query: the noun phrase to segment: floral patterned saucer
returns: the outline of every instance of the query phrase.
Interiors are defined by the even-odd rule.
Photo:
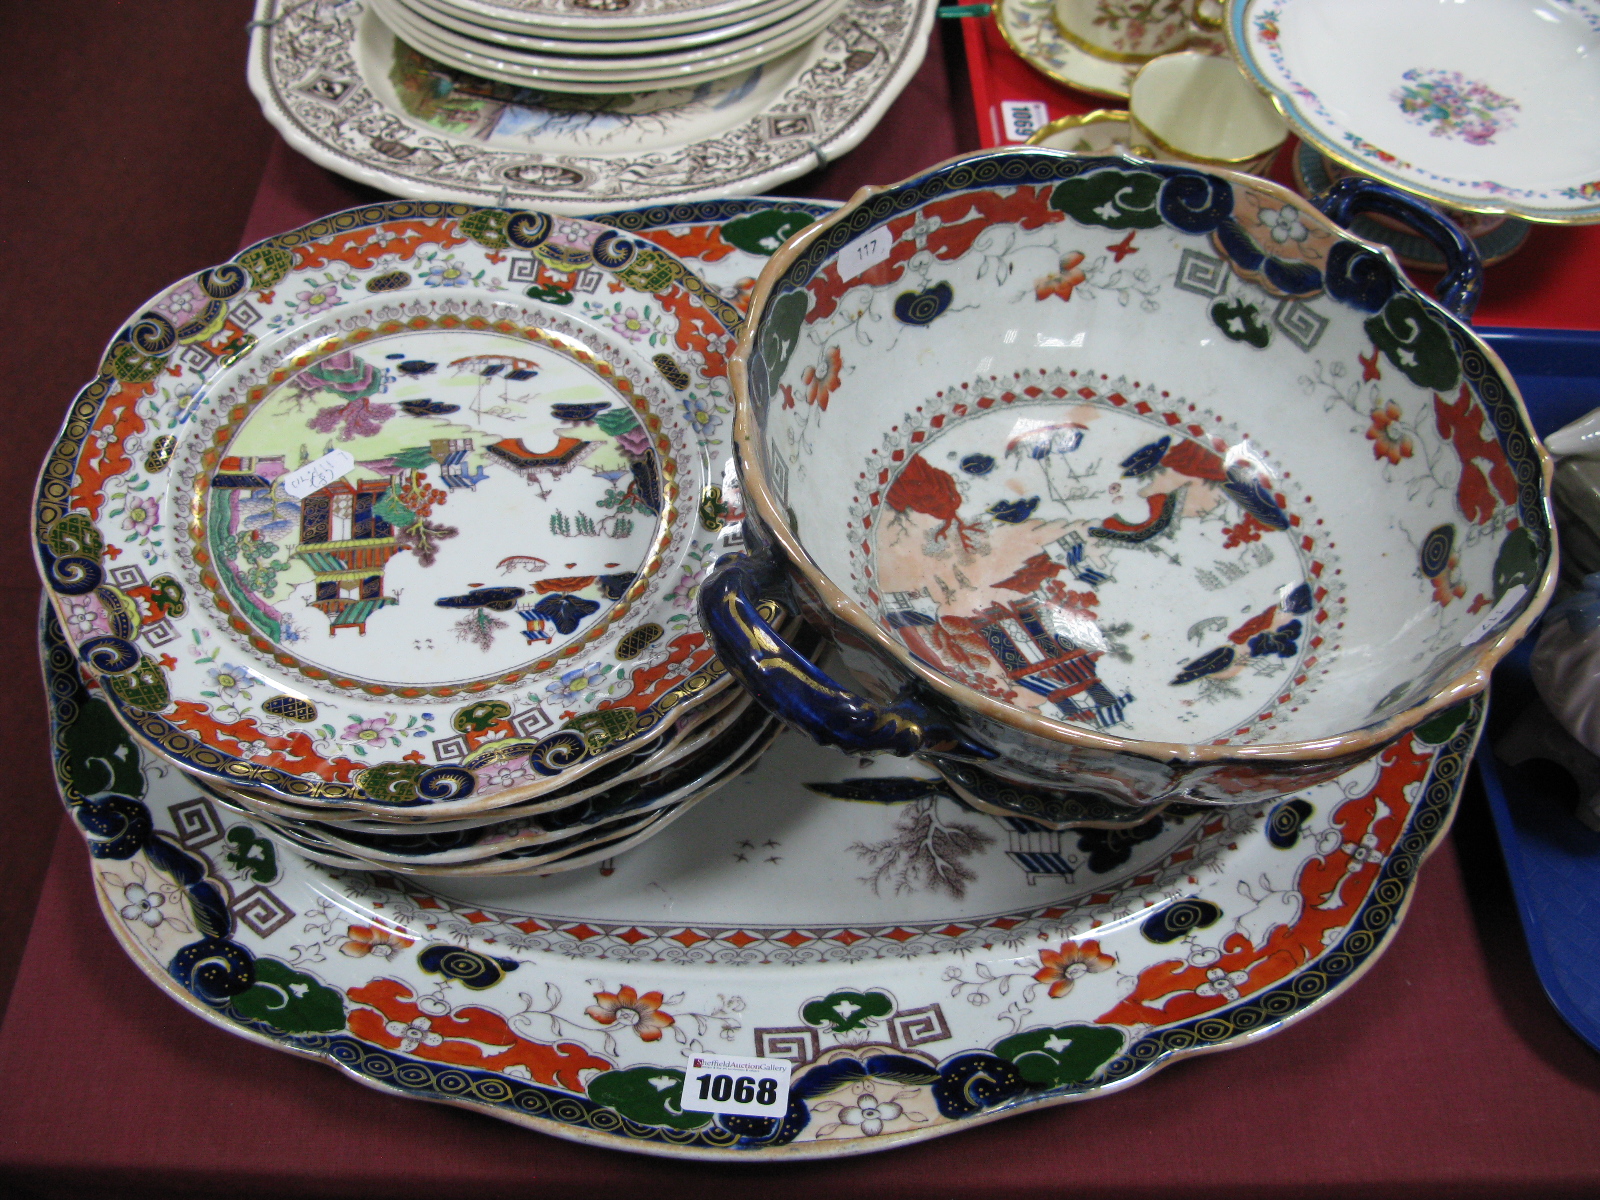
[[[773,1160],[827,1157],[890,1148],[1032,1108],[1111,1092],[1180,1057],[1255,1041],[1337,995],[1381,952],[1404,912],[1420,862],[1448,827],[1485,709],[1481,697],[1439,716],[1363,767],[1259,810],[1171,811],[1132,831],[1043,832],[1027,821],[966,814],[925,767],[894,760],[864,766],[787,733],[759,766],[633,853],[547,879],[422,880],[312,866],[202,795],[135,744],[94,694],[52,624],[45,654],[59,785],[95,859],[94,883],[108,922],[134,961],[168,993],[208,1021],[251,1040],[325,1060],[378,1090],[463,1106],[575,1141],[674,1157]],[[795,1066],[790,1106],[782,1121],[692,1113],[676,1103],[686,1057],[708,1051],[789,1059]]]
[[[1132,78],[1141,64],[1136,62],[1120,62],[1096,56],[1072,42],[1062,33],[1054,17],[1054,0],[1001,0],[992,7],[997,25],[1008,45],[1022,59],[1054,81],[1083,92],[1121,100],[1128,99]]]
[[[314,4],[257,0],[248,78],[267,118],[293,147],[327,168],[390,193],[484,204],[516,203],[561,213],[586,213],[624,203],[677,202],[759,192],[837,157],[862,141],[923,61],[937,0],[850,0],[820,36],[778,59],[695,87],[584,96],[497,83],[442,65],[399,42],[360,0],[327,0]]]
[[[1394,219],[1372,214],[1359,214],[1350,221],[1349,228],[1359,236],[1389,246],[1405,267],[1438,272],[1444,269],[1444,258],[1431,243]],[[1528,222],[1506,216],[1464,213],[1445,209],[1445,214],[1471,239],[1486,267],[1502,262],[1522,247],[1531,228]],[[1308,199],[1320,195],[1340,179],[1351,175],[1348,170],[1330,162],[1308,143],[1302,142],[1297,145],[1292,161],[1292,176],[1297,191]]]
[[[1331,160],[1444,206],[1475,213],[1505,213],[1541,223],[1600,222],[1600,136],[1590,116],[1600,97],[1600,0],[1519,0],[1442,4],[1427,0],[1241,0],[1228,6],[1226,35],[1241,64],[1304,139]]]
[[[740,312],[669,254],[597,223],[457,205],[397,202],[350,211],[262,243],[163,292],[114,338],[98,377],[77,399],[41,477],[35,520],[36,552],[72,644],[104,678],[121,718],[169,760],[200,774],[299,804],[327,803],[377,814],[427,806],[441,818],[503,806],[568,783],[656,732],[666,719],[717,694],[725,682],[693,617],[692,592],[703,567],[735,531],[720,482],[727,472],[725,359]]]

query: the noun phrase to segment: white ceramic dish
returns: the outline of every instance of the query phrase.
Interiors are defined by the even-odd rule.
[[[594,40],[688,33],[704,29],[719,28],[739,20],[751,6],[748,0],[602,0],[475,0],[447,0],[451,7],[474,17],[559,32],[561,36]]]
[[[161,293],[113,342],[100,377],[82,394],[40,482],[39,549],[76,645],[109,679],[124,717],[186,769],[296,802],[388,810],[442,801],[438,816],[502,806],[560,786],[651,735],[665,717],[716,695],[690,609],[693,580],[727,524],[710,491],[723,477],[716,398],[738,311],[668,255],[602,225],[494,210],[402,203],[345,213],[271,240]],[[518,780],[505,746],[544,743]],[[647,694],[656,719],[625,712]]]
[[[701,617],[725,665],[768,706],[829,745],[938,755],[1047,788],[1096,792],[1124,804],[1258,802],[1338,773],[1488,683],[1489,670],[1531,626],[1555,581],[1545,459],[1507,371],[1459,318],[1415,291],[1394,264],[1282,188],[1244,175],[1027,148],[955,158],[891,189],[864,189],[850,205],[790,239],[763,270],[731,369],[750,556],[725,563],[700,590]],[[777,574],[794,586],[803,611],[850,651],[855,690],[783,655],[744,600]],[[1337,194],[1407,208],[1463,256],[1445,293],[1469,310],[1479,273],[1459,232],[1393,190],[1354,182]]]
[[[552,30],[508,12],[499,15],[463,7],[448,0],[404,0],[412,10],[473,36],[541,52],[584,55],[652,53],[681,48],[688,48],[740,36],[789,15],[810,4],[814,0],[752,0],[722,22],[692,31],[681,31],[675,26],[611,30],[603,37],[596,31]]]
[[[206,800],[120,735],[58,644],[45,652],[59,781],[95,859],[94,885],[108,923],[134,962],[162,989],[203,1019],[257,1044],[325,1061],[379,1091],[461,1106],[587,1144],[673,1157],[757,1162],[828,1158],[893,1148],[1044,1106],[1109,1094],[1184,1056],[1253,1043],[1329,1001],[1363,973],[1398,927],[1421,861],[1448,829],[1484,709],[1481,698],[1402,743],[1392,755],[1263,812],[1167,815],[1133,835],[1039,833],[1026,822],[969,815],[952,803],[926,768],[885,759],[867,768],[787,734],[758,767],[634,852],[552,878],[429,881],[316,867]],[[795,1098],[783,1122],[687,1113],[673,1103],[686,1058],[708,1051],[791,1060]]]
[[[642,831],[644,819],[701,799],[736,774],[775,733],[774,720],[758,709],[726,731],[725,735],[681,763],[609,790],[587,803],[553,813],[520,818],[461,834],[432,839],[430,830],[419,831],[424,837],[404,841],[392,836],[352,836],[332,826],[249,817],[303,849],[349,856],[371,869],[403,869],[414,873],[461,872],[471,869],[496,873],[521,864],[538,867]]]
[[[738,47],[715,47],[680,59],[672,54],[645,64],[554,64],[501,47],[469,41],[421,21],[393,0],[366,0],[385,23],[410,45],[457,69],[516,85],[547,88],[556,92],[611,95],[621,90],[655,90],[696,87],[742,73],[801,48],[833,20],[844,0],[833,0],[804,15],[804,19],[771,34],[757,34]]]
[[[689,73],[696,64],[708,63],[733,68],[751,64],[738,55],[757,54],[820,19],[825,23],[843,0],[805,6],[794,14],[758,19],[747,32],[698,47],[652,46],[626,53],[612,50],[611,46],[639,43],[597,43],[592,46],[606,49],[604,54],[591,53],[589,44],[554,46],[542,39],[521,38],[469,25],[427,6],[424,0],[380,0],[375,6],[382,12],[399,8],[414,24],[446,47],[504,62],[514,68],[530,68],[589,76],[616,73],[619,79],[653,72],[666,76]]]
[[[1436,203],[1470,212],[1505,213],[1534,221],[1562,223],[1600,221],[1600,135],[1591,114],[1600,106],[1600,2],[1592,0],[1375,0],[1236,0],[1227,11],[1227,37],[1243,66],[1305,140],[1331,159]]]
[[[863,139],[920,66],[934,17],[935,0],[851,0],[825,33],[801,51],[704,88],[608,96],[589,102],[464,77],[405,48],[357,1],[335,8],[258,0],[257,19],[276,22],[253,30],[248,78],[266,116],[292,146],[328,168],[391,193],[481,203],[512,202],[564,213],[590,212],[626,204],[673,203],[760,192],[842,154]]]

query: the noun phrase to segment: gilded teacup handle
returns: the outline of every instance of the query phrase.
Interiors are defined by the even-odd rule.
[[[1470,322],[1481,295],[1483,280],[1483,268],[1480,254],[1469,238],[1451,221],[1431,206],[1392,187],[1369,179],[1350,176],[1340,180],[1312,201],[1324,215],[1341,226],[1348,226],[1351,216],[1364,211],[1377,212],[1404,222],[1434,245],[1444,257],[1446,270],[1435,289],[1439,302],[1464,321]]]
[[[887,752],[904,757],[924,750],[981,761],[997,757],[994,751],[971,742],[949,727],[930,707],[907,695],[892,704],[878,704],[843,686],[791,647],[760,615],[755,604],[764,593],[770,593],[782,572],[769,550],[755,546],[752,553],[728,556],[702,582],[698,596],[700,620],[725,668],[764,707],[820,744],[833,745],[852,755]]]
[[[1209,34],[1221,31],[1225,23],[1225,0],[1193,0],[1190,13],[1191,20],[1196,27]]]

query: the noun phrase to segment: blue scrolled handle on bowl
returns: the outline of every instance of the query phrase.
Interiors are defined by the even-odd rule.
[[[823,745],[833,745],[851,754],[890,753],[905,757],[923,750],[982,761],[997,757],[994,751],[976,745],[953,730],[932,707],[908,695],[891,704],[877,704],[842,685],[797,652],[761,617],[756,605],[760,597],[782,586],[784,571],[770,547],[752,536],[754,523],[747,516],[745,526],[750,552],[725,558],[702,584],[698,596],[700,619],[728,672],[768,710]]]
[[[1312,201],[1331,221],[1347,227],[1351,218],[1359,212],[1374,212],[1403,222],[1436,246],[1444,258],[1446,269],[1435,291],[1440,303],[1461,319],[1470,322],[1481,295],[1483,280],[1483,265],[1477,248],[1457,226],[1431,206],[1392,187],[1369,179],[1347,176]]]
[[[785,569],[751,517],[744,522],[749,553],[726,557],[702,583],[699,593],[700,619],[726,668],[764,707],[821,744],[834,745],[848,753],[865,754],[887,752],[902,756],[925,752],[982,762],[999,758],[998,752],[963,737],[930,705],[908,693],[887,706],[869,700],[837,682],[786,643],[760,615],[755,604],[763,594],[782,586]],[[1451,222],[1428,205],[1386,185],[1362,178],[1345,178],[1313,202],[1331,220],[1343,226],[1357,212],[1374,211],[1402,220],[1437,245],[1448,266],[1437,288],[1439,301],[1462,320],[1469,321],[1481,295],[1483,272],[1476,246]]]

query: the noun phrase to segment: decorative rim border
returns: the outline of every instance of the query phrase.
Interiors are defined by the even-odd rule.
[[[1549,495],[1554,465],[1536,435],[1510,370],[1466,323],[1412,285],[1388,247],[1364,241],[1330,221],[1308,201],[1276,183],[1226,170],[1164,164],[1120,156],[1085,156],[1026,146],[988,150],[950,158],[899,184],[864,188],[840,210],[798,232],[769,260],[757,282],[729,371],[735,398],[734,442],[747,506],[779,547],[789,569],[800,574],[833,618],[944,701],[1040,739],[1071,746],[1135,755],[1176,764],[1308,762],[1333,760],[1376,750],[1434,715],[1486,690],[1493,666],[1532,628],[1554,588],[1558,565]],[[1515,472],[1521,519],[1546,555],[1540,581],[1510,624],[1477,645],[1473,662],[1433,690],[1431,698],[1380,722],[1338,736],[1299,742],[1203,745],[1124,738],[1091,732],[1001,703],[925,665],[877,623],[845,589],[818,569],[790,527],[785,507],[761,468],[763,451],[748,379],[763,315],[780,289],[800,289],[848,242],[931,199],[967,189],[1061,182],[1102,167],[1121,167],[1168,176],[1212,177],[1264,192],[1298,211],[1303,222],[1379,256],[1390,273],[1390,282],[1440,320],[1458,354],[1463,378],[1482,404]]]
[[[364,184],[415,198],[439,198],[478,205],[515,203],[534,206],[559,215],[584,215],[599,210],[614,210],[618,197],[579,197],[522,188],[508,181],[501,189],[418,181],[359,162],[324,141],[298,121],[281,102],[270,65],[270,43],[279,21],[291,14],[295,0],[257,0],[248,59],[248,82],[266,118],[293,147],[322,166]],[[746,178],[719,181],[702,186],[663,190],[647,199],[658,204],[716,200],[730,192],[757,193],[806,173],[848,152],[865,139],[923,63],[939,0],[870,0],[876,4],[898,2],[907,8],[908,31],[898,59],[864,107],[831,135],[821,140],[797,139],[795,149],[781,163]],[[548,156],[533,154],[507,156],[521,162]],[[410,127],[412,121],[403,114],[385,110]],[[834,21],[851,19],[848,6]],[[451,140],[439,130],[429,135]]]
[[[109,702],[128,731],[155,753],[192,772],[224,783],[265,788],[288,800],[323,799],[346,803],[378,816],[395,810],[394,805],[368,799],[360,782],[347,784],[296,775],[215,751],[189,733],[109,692]],[[129,348],[129,332],[139,318],[130,316],[109,340],[97,374],[74,398],[37,477],[32,499],[30,537],[36,567],[45,578],[46,533],[70,511],[70,493],[81,446],[90,434],[100,403],[119,379],[109,370],[114,351]],[[254,283],[257,267],[274,251],[281,255],[300,245],[390,221],[408,219],[460,219],[481,211],[509,214],[515,210],[452,202],[399,200],[364,205],[333,214],[247,246],[222,264]],[[617,755],[651,732],[674,709],[709,698],[729,682],[723,667],[713,656],[699,670],[661,694],[637,714],[636,724],[628,735],[593,740],[565,726],[546,736],[542,745],[560,736],[566,759],[552,779],[571,780]],[[732,337],[744,319],[738,309],[675,258],[654,246],[650,248],[676,267],[673,286],[682,286]],[[786,610],[768,600],[773,615],[781,619]],[[515,789],[503,794],[509,804],[517,798]],[[53,606],[58,600],[47,586],[45,595]]]
[[[569,1140],[669,1157],[730,1161],[788,1161],[841,1157],[906,1145],[1040,1107],[1089,1099],[1122,1089],[1185,1056],[1231,1048],[1273,1034],[1323,1005],[1372,966],[1406,913],[1419,867],[1448,830],[1483,723],[1487,701],[1473,697],[1462,724],[1434,754],[1418,800],[1339,940],[1285,979],[1239,1002],[1135,1038],[1104,1067],[1099,1081],[1081,1085],[1041,1086],[927,1128],[842,1142],[772,1142],[770,1138],[742,1135],[715,1124],[687,1132],[641,1124],[590,1098],[472,1068],[430,1062],[368,1044],[346,1033],[290,1035],[234,1012],[226,995],[212,1000],[195,992],[196,971],[185,985],[173,971],[159,966],[124,931],[98,885],[96,895],[113,933],[139,969],[191,1011],[228,1032],[271,1047],[325,1062],[381,1092],[466,1107]],[[45,605],[41,654],[52,719],[53,763],[64,804],[79,821],[95,819],[78,811],[89,799],[77,793],[65,773],[62,731],[70,726],[85,694],[74,659],[59,646],[59,626]],[[227,886],[210,878],[208,864],[158,833],[151,838],[168,873],[189,897],[214,912]],[[219,913],[228,924],[206,935],[215,975],[254,960],[249,951],[231,940],[233,916],[224,907]]]
[[[1562,225],[1600,223],[1600,201],[1571,209],[1553,209],[1522,204],[1510,199],[1487,201],[1467,193],[1440,190],[1412,176],[1390,169],[1379,159],[1356,159],[1306,115],[1297,99],[1265,72],[1253,50],[1253,41],[1246,28],[1247,13],[1261,3],[1271,3],[1277,0],[1228,0],[1225,30],[1228,45],[1237,63],[1259,90],[1263,92],[1301,140],[1314,146],[1319,152],[1350,170],[1370,176],[1428,202],[1475,214],[1504,214],[1536,223]],[[1360,138],[1353,129],[1345,132],[1354,139]]]

